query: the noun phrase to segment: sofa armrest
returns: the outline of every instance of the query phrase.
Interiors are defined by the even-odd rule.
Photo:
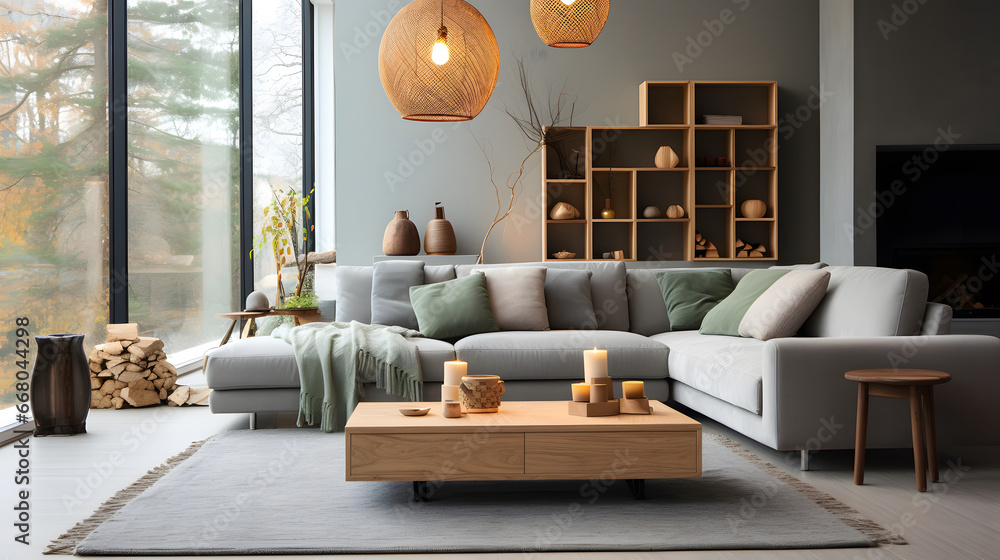
[[[778,449],[816,448],[853,449],[857,400],[857,384],[846,380],[843,375],[850,370],[876,368],[913,368],[941,370],[951,374],[952,380],[934,390],[938,437],[942,445],[970,445],[999,444],[1000,406],[1000,338],[979,335],[848,338],[787,338],[768,341],[763,348],[763,413],[765,422],[773,425],[777,438],[773,445]],[[869,447],[906,447],[910,441],[909,420],[904,400],[889,404],[886,399],[877,399],[869,408]]]
[[[924,315],[921,324],[921,330],[919,334],[924,335],[950,335],[953,315],[953,310],[949,305],[931,302],[927,302]]]

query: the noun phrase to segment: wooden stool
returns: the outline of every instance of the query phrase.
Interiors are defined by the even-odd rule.
[[[859,382],[854,479],[856,485],[863,485],[869,396],[909,400],[917,487],[920,492],[926,491],[928,470],[931,482],[938,482],[939,476],[937,458],[933,396],[933,385],[948,382],[951,375],[941,371],[917,369],[868,369],[851,371],[845,374],[846,379]]]

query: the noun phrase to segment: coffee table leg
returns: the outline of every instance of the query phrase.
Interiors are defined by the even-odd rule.
[[[857,421],[856,430],[855,460],[854,471],[854,484],[858,485],[862,485],[864,481],[866,439],[868,412],[869,390],[869,384],[865,382],[859,382],[858,387]]]
[[[413,481],[413,502],[425,502],[429,500],[429,487],[427,481]]]
[[[924,423],[922,411],[921,395],[922,391],[918,385],[910,385],[910,405],[913,447],[915,466],[915,473],[918,491],[922,492],[926,491],[927,479],[926,465],[927,459],[925,446]]]
[[[627,479],[626,481],[635,499],[645,499],[645,479]]]

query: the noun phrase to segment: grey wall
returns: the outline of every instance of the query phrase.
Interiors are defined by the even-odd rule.
[[[490,144],[501,183],[527,153],[527,146],[504,110],[524,107],[511,71],[514,55],[526,59],[538,94],[563,87],[577,98],[576,125],[637,125],[639,84],[645,80],[777,80],[779,87],[779,115],[799,113],[791,121],[785,120],[779,138],[780,255],[783,262],[815,261],[819,256],[819,121],[815,96],[819,89],[818,1],[791,0],[616,0],[602,35],[590,48],[569,50],[546,48],[534,33],[526,1],[475,0],[471,3],[484,14],[496,34],[502,57],[501,79],[486,109],[471,123],[457,125],[403,122],[382,91],[377,68],[378,46],[387,18],[403,4],[395,0],[338,0],[336,7],[336,226],[339,263],[369,264],[373,255],[381,254],[381,237],[394,210],[408,209],[422,234],[436,201],[442,201],[458,235],[459,253],[475,253],[497,208],[485,161],[471,135]],[[542,258],[539,157],[531,158],[516,212],[501,231],[494,230],[487,251],[487,262],[530,261]],[[736,19],[710,40],[705,23],[719,19],[722,10],[731,10]],[[692,62],[679,69],[673,54],[683,54],[700,35],[708,47],[691,48]],[[402,181],[390,187],[386,174],[405,175]],[[400,164],[410,156],[417,165]]]
[[[875,146],[894,144],[934,144],[941,131],[961,135],[953,142],[963,144],[1000,143],[1000,39],[996,27],[1000,14],[1000,3],[989,0],[856,0],[855,5],[855,85],[857,93],[855,111],[855,264],[870,265],[876,262],[875,232],[873,215],[879,211],[875,195]]]
[[[854,78],[854,0],[820,0],[820,77],[823,88],[831,94],[822,107],[820,118],[820,260],[832,265],[849,265],[854,263],[854,234],[853,229],[854,209],[854,105],[855,101]]]

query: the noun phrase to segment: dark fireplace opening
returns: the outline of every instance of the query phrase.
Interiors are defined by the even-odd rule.
[[[928,275],[930,287],[929,300],[950,305],[956,318],[1000,318],[1000,169],[1000,145],[932,145],[928,146],[878,146],[876,156],[876,205],[870,209],[875,218],[878,266],[916,269]]]

